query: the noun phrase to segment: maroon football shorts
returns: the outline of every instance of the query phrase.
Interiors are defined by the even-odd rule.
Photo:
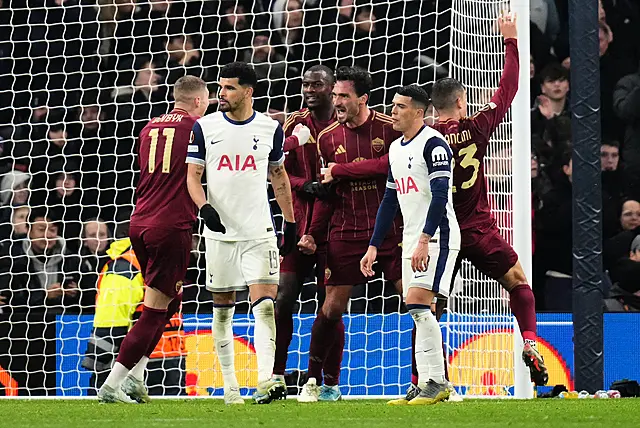
[[[461,233],[462,243],[456,264],[454,279],[460,267],[462,260],[466,259],[470,262],[480,271],[492,279],[497,280],[501,278],[515,265],[518,260],[518,256],[511,245],[503,238],[497,226],[495,224],[485,227],[479,226],[472,229],[462,230]]]
[[[367,251],[369,244],[369,240],[358,240],[354,241],[331,241],[328,243],[327,262],[327,268],[325,272],[325,286],[342,285],[357,285],[366,283],[369,279],[364,276],[360,270],[360,261]],[[402,269],[401,256],[402,258],[401,236],[386,238],[377,254],[377,264],[383,273],[386,280],[395,281],[402,278]]]
[[[313,273],[315,274],[318,288],[324,286],[324,280],[326,264],[327,250],[326,244],[320,244],[313,255],[305,255],[297,249],[285,257],[284,258],[280,266],[280,272],[296,273],[300,281],[308,277]]]
[[[182,290],[182,283],[185,277],[189,262],[192,242],[192,230],[166,229],[151,227],[143,227],[130,225],[130,238],[133,249],[139,263],[145,285],[155,289],[171,297],[176,297]]]

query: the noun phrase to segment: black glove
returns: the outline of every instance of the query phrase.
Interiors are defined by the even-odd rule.
[[[283,229],[283,236],[279,250],[280,256],[285,256],[289,254],[295,250],[297,245],[296,222],[289,222],[285,221]]]
[[[330,195],[330,185],[319,182],[307,181],[303,186],[303,190],[304,192],[313,196],[319,199],[327,199]]]
[[[204,221],[206,225],[210,230],[215,232],[226,233],[226,228],[221,222],[220,216],[214,208],[209,204],[204,204],[200,210],[200,214]]]

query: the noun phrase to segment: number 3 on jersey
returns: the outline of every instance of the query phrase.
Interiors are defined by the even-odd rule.
[[[480,165],[480,161],[473,156],[477,153],[477,148],[476,144],[472,144],[458,151],[459,155],[463,156],[460,166],[465,169],[469,167],[473,167],[473,172],[471,178],[461,184],[461,189],[467,189],[473,186],[476,182]],[[452,193],[454,193],[457,191],[456,186],[453,186]],[[455,168],[455,164],[454,164],[452,169]]]
[[[163,132],[162,134],[165,138],[162,167],[162,173],[170,173],[171,153],[175,132],[175,128],[163,128]],[[159,128],[155,128],[149,131],[149,137],[151,138],[151,142],[149,152],[149,160],[148,169],[149,173],[153,173],[155,170],[156,151],[159,138]]]

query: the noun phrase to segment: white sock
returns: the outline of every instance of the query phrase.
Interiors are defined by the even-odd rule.
[[[438,323],[435,317],[431,312],[428,305],[415,305],[425,307],[411,308],[409,311],[414,320],[416,327],[415,353],[416,362],[420,383],[425,382],[431,379],[440,384],[445,383],[445,370],[444,366],[441,331]],[[407,305],[410,307],[414,305]]]
[[[235,371],[235,361],[234,342],[232,325],[235,306],[230,306],[214,307],[213,333],[216,351],[220,364],[224,382],[225,390],[229,388],[238,388],[239,386]]]
[[[275,356],[275,347],[276,329],[274,303],[273,299],[269,298],[264,298],[252,306],[252,311],[255,317],[254,338],[254,346],[256,351],[258,370],[258,383],[270,379],[273,371]]]
[[[129,373],[129,370],[125,366],[118,362],[116,362],[113,367],[108,376],[104,384],[114,389],[114,390],[118,390],[121,386],[124,380]]]
[[[143,356],[140,360],[132,369],[129,373],[132,376],[137,379],[141,381],[144,381],[144,376],[145,372],[149,359],[149,357],[145,356]]]

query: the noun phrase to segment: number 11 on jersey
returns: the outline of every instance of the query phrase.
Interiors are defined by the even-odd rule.
[[[162,134],[165,138],[162,167],[162,173],[170,173],[171,153],[175,132],[175,128],[163,128],[163,132]],[[155,165],[156,151],[159,138],[159,128],[155,128],[149,131],[149,137],[151,138],[151,142],[149,152],[149,160],[148,169],[149,173],[153,173],[155,170]]]

